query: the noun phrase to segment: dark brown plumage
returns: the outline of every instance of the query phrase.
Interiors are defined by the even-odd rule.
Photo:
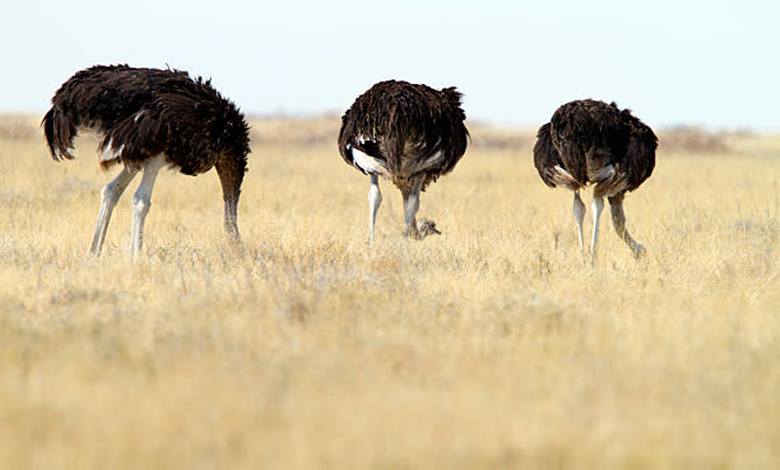
[[[73,142],[80,128],[89,128],[99,133],[100,164],[104,169],[121,162],[124,171],[104,189],[104,202],[91,250],[94,255],[99,254],[113,204],[136,173],[143,169],[147,189],[135,195],[147,212],[154,176],[145,177],[147,173],[156,173],[160,166],[174,166],[186,175],[197,175],[215,167],[222,183],[225,202],[225,227],[233,239],[238,239],[236,208],[246,167],[249,150],[248,126],[243,115],[232,102],[222,97],[211,85],[210,81],[191,77],[184,71],[129,67],[125,65],[92,67],[78,72],[61,86],[52,99],[52,106],[43,119],[42,124],[51,155],[55,160],[72,159]],[[133,243],[134,254],[140,247],[140,238]],[[144,226],[141,220],[138,236]]]
[[[343,115],[338,141],[339,152],[345,161],[363,173],[371,176],[372,185],[369,195],[376,194],[371,202],[370,240],[373,240],[373,223],[381,199],[377,179],[379,175],[391,180],[402,193],[405,206],[406,235],[421,238],[430,233],[438,233],[432,221],[426,221],[418,228],[415,217],[419,202],[419,193],[441,176],[450,172],[465,153],[468,142],[468,132],[464,124],[465,114],[461,106],[461,95],[454,87],[437,90],[425,85],[413,84],[403,81],[390,80],[378,83],[357,98],[353,105]]]
[[[551,187],[561,186],[575,192],[574,211],[578,226],[581,248],[583,245],[582,224],[585,208],[579,196],[579,190],[589,184],[594,185],[594,231],[590,249],[595,256],[599,216],[605,196],[609,198],[614,227],[638,257],[645,249],[633,240],[626,229],[622,203],[625,193],[636,189],[651,175],[654,168],[657,139],[652,130],[633,115],[630,110],[620,110],[616,104],[587,99],[574,101],[564,104],[555,111],[550,122],[545,124],[539,129],[534,150],[534,164],[544,183]]]

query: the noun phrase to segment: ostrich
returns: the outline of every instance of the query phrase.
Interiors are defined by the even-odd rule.
[[[376,217],[382,198],[378,180],[379,176],[389,180],[400,190],[404,203],[405,236],[420,240],[431,234],[439,234],[434,222],[423,218],[417,225],[416,216],[420,202],[420,192],[442,175],[449,173],[464,154],[467,146],[468,132],[464,124],[465,114],[461,106],[461,94],[453,87],[436,90],[425,85],[391,80],[377,83],[356,99],[352,106],[344,113],[338,141],[339,152],[346,162],[370,177],[369,200],[369,245],[374,242]]]
[[[95,66],[78,72],[62,85],[52,99],[52,106],[43,119],[42,124],[52,158],[56,161],[72,159],[74,139],[80,129],[96,130],[101,138],[98,146],[100,167],[104,169],[121,163],[123,167],[120,173],[103,188],[101,204],[89,253],[99,257],[114,206],[135,175],[142,171],[142,180],[132,199],[133,215],[131,242],[131,257],[136,260],[141,251],[145,218],[149,210],[152,190],[159,170],[165,166],[177,168],[186,175],[197,175],[215,167],[222,185],[224,204],[224,228],[232,241],[240,242],[237,221],[237,207],[249,149],[248,127],[242,114],[232,102],[222,97],[211,85],[210,80],[192,79],[185,71],[116,66]]]
[[[591,243],[591,256],[595,260],[600,216],[604,206],[603,197],[608,197],[614,228],[638,259],[645,251],[644,247],[632,238],[626,228],[623,201],[626,192],[635,190],[650,176],[654,168],[657,139],[652,130],[633,115],[629,109],[620,110],[614,102],[610,104],[589,99],[574,101],[564,104],[555,111],[551,120],[539,129],[534,150],[534,164],[545,184],[551,187],[560,186],[574,191],[573,213],[577,224],[580,249],[584,251],[583,229],[582,225],[585,212],[585,208],[578,191],[588,184],[594,184],[593,206],[593,223]]]

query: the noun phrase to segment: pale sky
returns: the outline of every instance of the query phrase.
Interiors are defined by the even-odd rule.
[[[780,131],[780,0],[708,1],[661,0],[651,1],[465,1],[353,0],[328,2],[312,0],[266,1],[139,0],[120,2],[105,0],[2,0],[0,7],[0,112],[44,112],[55,89],[77,70],[95,64],[128,63],[135,66],[174,67],[211,78],[219,90],[249,114],[342,112],[357,96],[375,82],[393,77],[438,87],[456,85],[465,95],[465,107],[468,117],[505,125],[537,125],[548,120],[555,108],[568,100],[589,97],[619,102],[653,126],[683,125]]]

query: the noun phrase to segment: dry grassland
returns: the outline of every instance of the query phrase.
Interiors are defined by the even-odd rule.
[[[232,252],[222,234],[220,185],[214,172],[194,178],[167,172],[160,175],[147,221],[146,256],[137,266],[128,262],[131,187],[116,209],[102,258],[85,257],[106,175],[97,169],[94,141],[82,137],[76,162],[52,163],[33,119],[5,117],[0,134],[0,468],[722,468],[778,468],[780,464],[780,137],[743,134],[717,136],[717,146],[669,138],[675,145],[661,146],[654,176],[625,200],[629,230],[649,249],[647,258],[637,263],[613,231],[606,210],[599,263],[592,268],[578,253],[569,192],[546,189],[531,166],[530,135],[475,126],[473,146],[455,171],[423,193],[420,215],[435,220],[444,233],[417,243],[403,240],[401,198],[395,189],[384,183],[376,247],[367,250],[367,179],[341,162],[334,146],[337,122],[255,122],[253,152],[239,212],[245,252]]]

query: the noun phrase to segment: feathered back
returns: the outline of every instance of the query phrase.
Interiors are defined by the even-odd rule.
[[[555,174],[554,167],[563,165],[561,158],[554,146],[552,142],[552,138],[550,134],[550,123],[546,123],[537,131],[537,139],[533,149],[534,164],[541,178],[546,185],[553,188],[556,187]]]
[[[553,115],[551,121],[540,128],[534,150],[534,163],[545,184],[554,187],[559,181],[552,176],[560,176],[561,172],[555,170],[556,164],[566,171],[565,177],[571,177],[573,186],[584,186],[589,183],[597,183],[606,177],[610,177],[615,188],[622,187],[629,191],[637,188],[652,172],[655,160],[656,138],[651,129],[645,125],[628,110],[620,110],[614,102],[609,104],[595,100],[588,99],[569,102],[559,107]],[[616,171],[614,177],[603,171],[611,165]]]
[[[454,87],[436,90],[425,85],[411,84],[404,81],[391,80],[378,83],[357,98],[353,105],[343,116],[338,142],[340,153],[347,163],[353,164],[348,150],[350,146],[361,149],[373,157],[385,161],[390,174],[405,177],[413,176],[404,173],[421,161],[441,150],[443,157],[439,163],[424,170],[432,180],[451,171],[465,152],[468,139],[468,132],[464,124],[465,114],[461,106],[461,95]]]
[[[630,110],[627,109],[622,111],[621,116],[624,122],[630,128],[630,135],[626,150],[623,166],[627,175],[626,181],[628,191],[632,191],[640,186],[646,179],[650,177],[654,169],[655,163],[655,155],[658,139],[650,127],[646,125],[640,120],[631,114]]]
[[[52,106],[42,121],[52,157],[56,160],[63,159],[72,159],[72,144],[80,127],[92,128],[101,133],[111,128],[118,122],[139,110],[152,99],[152,91],[158,82],[176,76],[187,79],[187,72],[141,68],[133,68],[126,65],[116,65],[106,66],[98,65],[77,72],[59,88],[52,99]]]
[[[103,136],[100,146],[102,152],[101,163],[104,167],[119,162],[141,161],[164,151],[170,162],[180,167],[184,174],[198,174],[211,168],[220,157],[239,160],[244,170],[249,149],[248,127],[242,114],[233,103],[223,97],[203,78],[192,79],[186,72],[120,66],[97,66],[79,72],[63,84],[52,100],[52,107],[42,122],[53,158],[72,158],[71,152],[74,138],[80,126],[93,128]]]
[[[610,164],[614,158],[624,154],[628,139],[628,130],[621,121],[620,112],[616,105],[588,99],[575,101],[564,104],[555,111],[551,120],[552,141],[559,153],[566,169],[573,177],[583,185],[594,181],[600,169]]]
[[[248,127],[242,115],[232,102],[224,98],[206,81],[200,78],[196,79],[173,77],[158,84],[153,92],[151,101],[140,110],[106,131],[101,146],[104,155],[117,156],[114,160],[104,159],[103,164],[112,164],[113,160],[140,161],[163,151],[171,163],[181,168],[181,173],[193,175],[207,171],[222,157],[240,160],[242,169],[246,168],[246,157],[249,151]]]
[[[559,141],[563,139],[576,141],[578,145],[586,147],[604,145],[612,145],[624,138],[625,132],[621,118],[621,111],[614,102],[609,104],[596,100],[587,99],[573,101],[560,106],[553,115],[551,122],[554,129],[554,139]]]

